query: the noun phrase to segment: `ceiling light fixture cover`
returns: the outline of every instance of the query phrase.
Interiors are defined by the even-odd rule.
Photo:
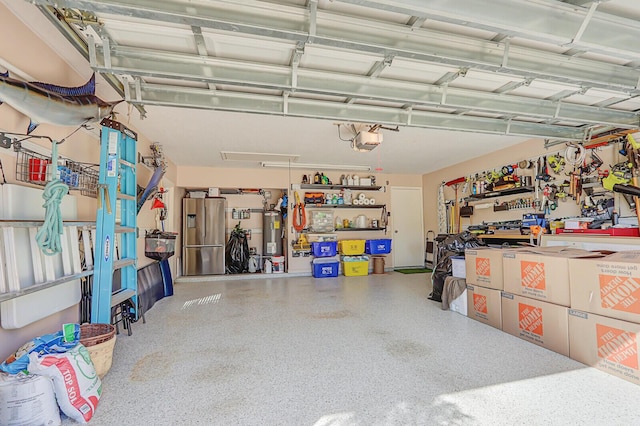
[[[326,164],[293,163],[283,162],[261,162],[261,166],[265,168],[293,168],[300,169],[323,170],[333,170],[356,171],[371,171],[371,166],[355,165],[348,165]]]
[[[297,161],[300,155],[296,154],[281,154],[271,153],[249,152],[240,152],[224,151],[220,151],[221,156],[224,161],[256,161],[260,162],[273,160],[276,161]]]

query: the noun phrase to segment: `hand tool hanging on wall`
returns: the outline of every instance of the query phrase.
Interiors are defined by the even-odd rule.
[[[632,178],[632,171],[631,169],[632,165],[628,160],[612,165],[609,173],[601,179],[601,183],[606,190],[617,192],[622,194],[631,210],[636,210],[636,204],[634,196],[627,191],[625,191],[631,182]]]
[[[459,203],[458,196],[458,190],[460,184],[466,182],[466,177],[461,177],[456,179],[455,179],[445,183],[445,185],[453,188],[455,193],[454,197],[454,203],[452,209],[452,224],[455,224],[456,233],[460,233],[460,221],[459,210],[458,201]],[[453,231],[453,225],[452,228]]]
[[[561,173],[564,169],[566,163],[565,162],[564,157],[554,155],[550,155],[548,158],[548,163],[551,168],[555,174],[557,174]]]
[[[629,160],[632,166],[632,184],[638,189],[640,170],[639,171],[640,164],[640,145],[636,142],[631,133],[626,135],[628,143],[626,150],[628,155]],[[633,194],[636,207],[636,216],[640,225],[640,208],[637,207],[640,205],[640,198],[639,200],[640,193],[636,194]]]
[[[538,176],[540,172],[540,161],[539,159],[535,161],[534,170],[534,180],[535,196],[535,200],[539,202],[539,195],[540,183],[538,180]]]
[[[546,215],[550,214],[550,203],[549,198],[551,193],[551,189],[549,185],[546,185],[543,190],[543,197],[540,209],[541,213],[542,212]]]
[[[539,172],[536,177],[538,181],[550,182],[548,181],[552,180],[552,176],[548,173],[548,168],[547,157],[545,156],[540,159],[539,158],[540,165],[541,163]]]
[[[447,233],[448,229],[447,208],[445,199],[444,194],[444,188],[445,184],[446,183],[442,182],[438,189],[438,233]]]
[[[549,210],[553,211],[557,208],[558,204],[558,197],[557,195],[558,191],[558,187],[554,184],[552,184],[547,187],[549,187],[548,200]]]
[[[592,150],[590,154],[591,158],[591,162],[587,164],[582,165],[581,168],[581,173],[587,175],[593,173],[600,168],[603,164],[603,160],[596,154],[595,150]]]
[[[582,177],[580,174],[576,174],[578,175],[575,175],[575,188],[576,194],[575,196],[576,200],[576,204],[580,205],[582,196]]]
[[[0,184],[4,185],[5,184],[7,183],[5,175],[3,166],[1,160],[0,161],[0,170],[2,174],[2,182]]]
[[[306,224],[306,212],[304,204],[301,202],[300,197],[297,191],[295,193],[295,199],[296,203],[294,209],[293,222],[293,226],[296,231],[301,232],[305,228]]]

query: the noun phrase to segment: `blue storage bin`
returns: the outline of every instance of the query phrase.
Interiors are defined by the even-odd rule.
[[[365,253],[374,255],[377,254],[386,254],[390,253],[391,249],[391,239],[378,239],[374,240],[367,240],[365,244]]]
[[[337,253],[337,241],[325,241],[321,242],[311,242],[312,248],[312,254],[316,257],[334,257]]]
[[[337,277],[339,269],[339,261],[332,259],[314,259],[312,263],[312,273],[313,277],[318,278]]]

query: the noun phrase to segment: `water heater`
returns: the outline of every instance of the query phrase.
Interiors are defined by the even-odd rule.
[[[281,256],[283,252],[282,241],[282,234],[283,230],[280,212],[274,211],[265,211],[263,218],[263,256]]]

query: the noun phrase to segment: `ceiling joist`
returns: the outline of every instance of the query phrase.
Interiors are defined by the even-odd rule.
[[[420,17],[428,16],[430,20],[435,20],[532,40],[549,43],[560,46],[572,43],[588,51],[632,59],[637,58],[640,53],[640,46],[637,42],[640,37],[640,25],[638,21],[596,10],[597,5],[606,1],[600,0],[567,0],[563,1],[543,0],[486,0],[475,2],[464,0],[450,0],[438,2],[427,2],[419,0],[398,1],[378,0],[336,0],[346,3],[362,6],[373,9]]]
[[[217,92],[213,95],[209,90],[181,87],[171,87],[141,83],[141,101],[132,98],[126,101],[136,104],[155,105],[280,115],[321,118],[336,120],[374,122],[391,125],[398,125],[482,133],[486,133],[532,137],[536,136],[562,140],[581,140],[585,131],[580,128],[553,126],[536,123],[468,116],[454,116],[450,114],[412,109],[397,108],[304,99],[300,98],[250,94],[237,92]],[[412,122],[407,121],[410,112]]]
[[[627,67],[512,45],[509,49],[509,67],[503,67],[505,44],[470,37],[422,29],[407,30],[407,26],[318,10],[313,43],[319,46],[357,52],[384,57],[388,55],[423,62],[441,64],[520,76],[574,84],[586,82],[592,87],[622,91],[635,91],[640,73]],[[203,3],[183,2],[177,0],[158,2],[150,0],[33,0],[34,3],[65,8],[73,8],[111,15],[118,15],[161,23],[184,24],[253,37],[263,37],[295,43],[299,41],[306,43],[311,35],[305,29],[308,9],[274,2],[248,1],[255,7],[221,8],[219,2]],[[522,24],[521,16],[526,16],[522,11],[512,6],[508,8],[518,15],[512,21]],[[640,39],[640,30],[633,44],[640,47],[636,40]],[[465,10],[470,2],[458,0],[466,3],[460,7]],[[503,0],[511,2],[528,3],[520,0]],[[612,26],[613,31],[620,32],[621,28]],[[563,43],[572,41],[570,36]],[[386,4],[386,2],[363,2]]]
[[[637,43],[630,46],[620,41],[640,34],[640,23],[622,18],[616,22],[599,7],[601,0],[578,6],[549,0],[486,0],[482,2],[451,0],[444,2],[361,0],[337,0],[329,4],[311,0],[302,5],[286,0],[248,0],[241,3],[225,0],[198,2],[183,0],[31,0],[43,10],[60,12],[57,17],[70,16],[70,22],[61,21],[57,26],[76,29],[76,37],[69,37],[75,44],[82,44],[93,69],[124,83],[126,100],[138,105],[164,105],[371,122],[560,139],[580,139],[588,128],[603,125],[626,129],[639,127],[639,117],[633,100],[639,93],[640,70],[621,63],[633,63],[640,53]],[[153,38],[155,28],[168,28],[178,42],[165,45],[158,41],[136,42],[146,34]],[[437,21],[492,32],[483,36],[478,32],[426,28]],[[544,48],[522,43],[522,39],[542,41],[565,49]],[[213,58],[206,45],[213,41],[226,53]],[[604,29],[625,31],[623,38],[601,34]],[[350,61],[349,54],[363,67],[340,66],[340,61]],[[96,17],[88,26],[76,18],[83,15]],[[611,50],[608,58],[597,58],[589,54]],[[270,50],[261,51],[261,44],[268,41]],[[95,26],[100,26],[100,35],[94,40]],[[243,46],[230,54],[229,46]],[[522,21],[522,15],[535,18]],[[585,55],[569,56],[574,51]]]
[[[197,56],[118,46],[112,46],[110,54],[103,54],[105,46],[96,45],[96,62],[91,64],[94,69],[100,72],[203,82],[219,85],[223,84],[279,90],[295,90],[299,94],[305,92],[316,94],[340,96],[358,99],[408,103],[414,105],[447,106],[453,108],[465,108],[485,112],[509,113],[518,116],[528,116],[542,119],[556,117],[556,111],[562,119],[576,123],[607,124],[633,129],[639,125],[637,113],[601,107],[594,107],[568,103],[563,103],[559,109],[557,99],[548,100],[465,89],[420,83],[352,75],[296,67],[296,81],[292,80],[291,67],[249,63],[215,58],[203,59]],[[103,57],[111,58],[111,68],[101,61]],[[446,102],[442,101],[446,89]],[[523,81],[521,85],[528,85],[527,81]],[[459,76],[463,71],[452,74]],[[583,93],[579,90],[571,93]],[[569,95],[563,94],[563,99]]]

